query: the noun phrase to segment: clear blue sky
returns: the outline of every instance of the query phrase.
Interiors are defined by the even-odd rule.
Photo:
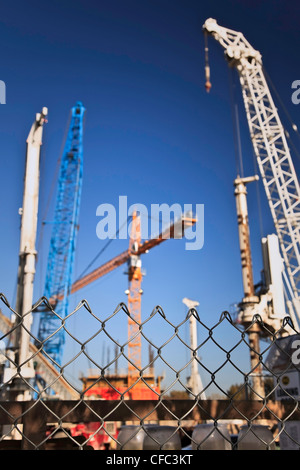
[[[35,290],[35,300],[43,294],[45,270],[48,250],[49,228],[40,231],[42,219],[51,220],[51,210],[45,211],[62,145],[70,109],[80,99],[87,109],[84,139],[84,175],[80,222],[74,277],[78,277],[105,244],[96,237],[96,207],[102,203],[117,204],[119,195],[127,195],[129,204],[142,203],[149,207],[153,203],[205,204],[205,243],[201,251],[185,251],[185,241],[167,241],[143,257],[143,267],[147,273],[143,281],[142,316],[146,319],[156,305],[161,305],[168,319],[175,324],[179,324],[187,313],[181,299],[188,297],[200,302],[199,313],[201,320],[210,327],[217,322],[222,312],[243,297],[233,183],[237,172],[235,156],[228,68],[221,48],[211,37],[209,41],[212,89],[209,95],[204,90],[204,44],[202,25],[208,17],[214,17],[222,25],[242,32],[254,47],[260,51],[266,68],[294,120],[298,125],[300,108],[291,103],[291,83],[300,77],[298,54],[300,42],[299,22],[300,6],[295,2],[261,1],[131,0],[43,2],[4,1],[1,7],[0,30],[1,63],[0,79],[5,81],[7,89],[7,104],[0,107],[0,144],[1,166],[0,205],[1,226],[0,241],[0,289],[14,306],[19,244],[19,208],[22,202],[26,139],[35,114],[45,105],[49,110],[49,121],[44,130],[42,153],[38,259]],[[75,295],[70,304],[72,308],[85,297],[101,320],[108,317],[119,302],[126,301],[127,280],[122,267]],[[261,182],[249,188],[249,206],[255,280],[259,281],[261,266],[260,236],[274,231]],[[254,173],[253,155],[238,83],[236,93],[239,110],[244,169],[246,176]],[[126,249],[128,241],[115,240],[97,262],[102,263]],[[263,213],[263,227],[259,222],[259,206]],[[80,318],[75,328],[82,332]],[[299,160],[293,159],[299,171]]]

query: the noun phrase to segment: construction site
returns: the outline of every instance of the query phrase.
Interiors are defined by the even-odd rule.
[[[233,450],[246,449],[300,449],[300,353],[300,214],[299,155],[283,122],[284,116],[263,65],[263,52],[257,39],[254,46],[242,31],[230,29],[216,18],[202,18],[197,47],[203,73],[197,80],[207,106],[212,98],[214,108],[206,123],[217,143],[220,107],[233,123],[232,146],[228,151],[237,158],[227,162],[229,175],[236,173],[226,194],[218,175],[208,200],[220,185],[219,214],[210,214],[211,205],[199,200],[189,200],[189,184],[185,187],[184,162],[177,169],[187,200],[169,192],[165,200],[158,201],[154,182],[147,185],[135,175],[136,159],[131,162],[125,149],[122,172],[132,191],[144,183],[148,201],[133,204],[121,214],[122,191],[112,183],[119,161],[104,157],[100,138],[96,149],[88,140],[94,130],[88,107],[80,95],[66,112],[65,134],[59,155],[54,156],[52,140],[58,131],[51,129],[52,104],[36,110],[36,116],[29,116],[25,152],[21,157],[24,164],[22,204],[19,210],[18,257],[10,263],[17,279],[14,300],[0,287],[1,402],[0,421],[0,449],[93,450],[151,449],[178,450]],[[92,221],[86,207],[94,175],[84,173],[86,162],[93,152],[93,158],[102,159],[103,174],[96,175],[100,201],[90,209],[95,215]],[[214,75],[218,74],[217,80],[226,80],[226,67],[237,78],[226,99],[215,91]],[[222,206],[227,203],[234,225],[231,233],[218,234],[217,219],[223,220]],[[216,231],[208,245],[218,260],[205,266],[206,228],[210,223]],[[243,154],[240,127],[245,120],[254,160]],[[43,161],[50,161],[54,172],[52,189],[42,170]],[[41,213],[41,193],[47,188],[50,208],[47,218]],[[87,233],[92,224],[98,251],[87,238],[80,239],[81,232]],[[258,187],[262,201],[262,213],[255,212],[255,191]],[[213,161],[199,148],[200,158],[209,172]],[[213,318],[204,316],[207,305],[213,310],[222,305]],[[145,179],[152,176],[151,161],[144,164]],[[267,231],[259,233],[259,217],[266,220]],[[157,211],[158,220],[144,212],[152,205]],[[200,292],[194,278],[200,272],[202,288]],[[290,130],[299,136],[296,124],[292,121]],[[149,231],[150,219],[157,222],[154,230]],[[223,252],[233,264],[219,259]],[[106,181],[110,194],[102,194]],[[232,90],[242,108],[230,95]],[[210,288],[210,274],[216,283]],[[227,298],[222,297],[222,282]],[[118,213],[114,208],[119,197]],[[76,264],[79,258],[81,275]]]

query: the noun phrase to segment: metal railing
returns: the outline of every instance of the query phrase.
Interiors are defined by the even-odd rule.
[[[113,313],[102,321],[84,300],[65,318],[61,319],[60,329],[65,331],[64,364],[57,364],[45,350],[45,341],[41,342],[35,333],[41,305],[56,315],[46,298],[41,298],[28,313],[34,318],[30,334],[30,345],[26,362],[22,364],[18,363],[17,331],[24,328],[23,319],[14,310],[4,295],[0,294],[1,307],[0,325],[1,366],[0,403],[0,449],[125,449],[129,448],[151,449],[198,449],[223,448],[236,450],[260,446],[267,450],[292,448],[300,450],[300,412],[299,407],[300,385],[300,334],[294,328],[289,318],[285,318],[279,331],[269,332],[259,316],[254,316],[250,329],[255,323],[263,333],[259,352],[253,350],[248,341],[247,329],[236,323],[228,312],[223,312],[216,324],[210,327],[203,322],[195,309],[191,309],[179,324],[174,325],[158,305],[138,327],[137,333],[142,337],[142,366],[136,369],[135,375],[128,380],[128,345],[133,338],[127,338],[127,325],[130,314],[125,304],[119,304]],[[196,349],[191,349],[189,328],[194,317],[199,341]],[[263,385],[264,395],[257,393],[253,378],[259,376]],[[191,366],[196,360],[198,375],[190,378]],[[250,354],[257,358],[257,366],[250,370]],[[288,325],[290,334],[284,335]]]

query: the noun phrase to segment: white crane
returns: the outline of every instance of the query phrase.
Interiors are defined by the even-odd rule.
[[[22,376],[28,379],[34,377],[34,369],[28,361],[29,353],[30,334],[32,319],[33,292],[35,271],[36,255],[36,250],[35,246],[37,226],[39,193],[40,167],[40,153],[42,142],[43,129],[48,112],[47,108],[43,107],[41,113],[37,113],[34,121],[31,127],[27,140],[26,162],[24,182],[23,204],[20,210],[21,218],[21,226],[17,290],[16,311],[19,316],[16,320],[16,324],[20,325],[16,332],[15,345],[17,350],[16,359],[17,364],[22,367]]]
[[[285,288],[291,297],[288,307],[292,305],[298,319],[300,321],[300,187],[287,142],[285,132],[269,89],[265,76],[260,52],[254,49],[241,33],[219,26],[214,19],[208,18],[203,26],[204,32],[213,36],[221,45],[224,49],[226,59],[231,67],[235,67],[238,71],[251,139],[276,230],[285,267],[283,274],[286,284]],[[206,79],[209,84],[209,68],[206,62]]]

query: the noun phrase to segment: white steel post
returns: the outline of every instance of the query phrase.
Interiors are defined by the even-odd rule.
[[[197,349],[197,329],[196,318],[192,313],[189,318],[190,336],[191,358],[191,375],[188,380],[188,385],[192,393],[196,396],[203,390],[203,386],[201,378],[199,372],[198,368],[197,355],[196,351]],[[197,301],[193,301],[184,297],[183,302],[189,309],[196,308],[199,304]],[[204,390],[201,394],[200,398],[206,400],[206,395]]]
[[[259,178],[256,176],[245,178],[237,178],[234,182],[237,211],[239,234],[240,251],[241,257],[243,285],[244,289],[244,297],[241,305],[242,309],[242,314],[241,321],[248,329],[247,331],[249,339],[251,368],[253,380],[253,387],[254,393],[252,398],[256,399],[264,397],[264,388],[262,380],[262,368],[259,360],[260,350],[260,329],[258,323],[253,323],[254,306],[259,303],[259,298],[255,295],[255,291],[253,279],[252,262],[249,225],[248,216],[246,184],[254,181]]]
[[[19,315],[16,322],[21,324],[16,335],[17,363],[20,366],[24,365],[21,370],[21,374],[25,379],[31,375],[28,368],[30,366],[26,362],[29,356],[29,352],[30,332],[32,319],[33,288],[35,271],[36,251],[35,245],[36,239],[38,210],[40,162],[40,149],[42,142],[43,125],[46,119],[47,113],[47,108],[43,108],[41,113],[38,113],[29,133],[27,141],[27,149],[25,175],[24,183],[23,204],[21,211],[21,228],[20,243],[16,311]]]

